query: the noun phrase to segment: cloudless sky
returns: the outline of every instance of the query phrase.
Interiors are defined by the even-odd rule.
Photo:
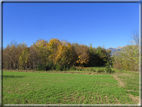
[[[93,47],[103,46],[106,48],[113,47],[115,48],[120,46],[124,46],[128,44],[132,34],[137,30],[139,31],[139,3],[3,3],[3,47],[5,47],[12,42],[17,42],[17,44],[25,42],[27,45],[29,47],[39,39],[49,40],[53,38],[56,38],[60,40],[65,40],[71,43],[76,43],[88,45],[88,47],[91,42]]]

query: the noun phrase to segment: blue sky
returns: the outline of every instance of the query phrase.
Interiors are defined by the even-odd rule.
[[[3,47],[5,47],[12,42],[17,42],[17,44],[25,42],[27,46],[31,46],[34,43],[39,39],[49,40],[53,38],[56,38],[60,40],[65,40],[71,43],[76,43],[88,45],[88,47],[91,42],[93,47],[104,46],[105,48],[123,46],[127,45],[131,39],[131,35],[137,30],[139,31],[139,3],[3,3]]]

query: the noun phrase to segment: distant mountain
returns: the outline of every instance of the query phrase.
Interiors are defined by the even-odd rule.
[[[107,48],[111,50],[111,55],[116,55],[121,49],[126,47],[127,45],[122,47],[120,46],[116,48],[112,48],[114,47]]]

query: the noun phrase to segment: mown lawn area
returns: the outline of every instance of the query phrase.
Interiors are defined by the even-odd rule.
[[[3,104],[136,104],[140,103],[136,100],[136,96],[138,99],[139,93],[139,75],[138,73],[134,73],[134,74],[122,72],[121,73],[117,72],[112,74],[97,74],[93,75],[79,74],[56,73],[44,73],[22,72],[17,72],[3,71]],[[123,81],[123,86],[119,83]],[[117,75],[117,78],[114,77]]]

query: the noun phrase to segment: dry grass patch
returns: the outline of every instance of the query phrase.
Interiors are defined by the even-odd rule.
[[[138,96],[134,96],[130,94],[128,94],[131,99],[137,104],[139,104],[139,97]]]
[[[132,92],[130,91],[136,92],[140,92],[138,91],[131,90],[127,90],[125,91]]]

